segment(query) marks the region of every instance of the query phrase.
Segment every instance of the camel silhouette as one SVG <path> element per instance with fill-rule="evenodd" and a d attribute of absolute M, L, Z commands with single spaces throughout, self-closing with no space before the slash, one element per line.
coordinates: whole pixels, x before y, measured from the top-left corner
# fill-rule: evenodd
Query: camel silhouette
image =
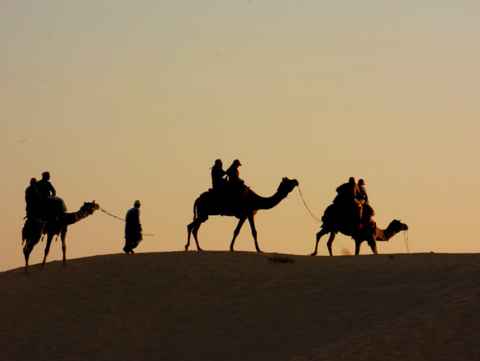
<path fill-rule="evenodd" d="M 90 202 L 85 202 L 77 212 L 67 212 L 63 209 L 57 210 L 53 216 L 47 217 L 46 221 L 38 219 L 27 219 L 22 230 L 22 239 L 24 244 L 23 251 L 25 259 L 25 270 L 28 270 L 29 262 L 29 257 L 34 247 L 40 240 L 43 235 L 47 235 L 47 239 L 42 266 L 45 265 L 47 256 L 49 252 L 51 243 L 54 237 L 60 235 L 62 246 L 62 256 L 63 264 L 66 265 L 66 238 L 68 226 L 76 223 L 92 214 L 99 209 L 99 205 L 94 201 Z M 63 200 L 57 197 L 55 201 L 63 205 Z"/>
<path fill-rule="evenodd" d="M 257 238 L 257 232 L 254 220 L 255 215 L 258 210 L 271 209 L 277 205 L 299 184 L 297 180 L 284 177 L 281 182 L 275 194 L 270 197 L 262 197 L 258 195 L 246 186 L 242 189 L 228 194 L 219 194 L 218 190 L 210 190 L 201 194 L 194 202 L 194 214 L 193 221 L 187 227 L 188 235 L 185 250 L 187 251 L 190 245 L 190 239 L 193 234 L 198 251 L 202 251 L 198 239 L 198 231 L 202 223 L 206 221 L 208 217 L 214 215 L 233 216 L 239 219 L 238 223 L 233 233 L 233 238 L 230 245 L 230 251 L 234 251 L 234 243 L 245 221 L 248 219 L 257 252 L 261 252 Z"/>
<path fill-rule="evenodd" d="M 332 245 L 336 235 L 339 232 L 345 235 L 350 236 L 355 240 L 355 255 L 359 255 L 362 242 L 366 241 L 374 254 L 378 254 L 376 243 L 376 241 L 387 241 L 401 231 L 408 230 L 408 226 L 400 221 L 395 219 L 390 222 L 386 229 L 380 229 L 374 222 L 367 224 L 359 230 L 352 228 L 349 222 L 338 218 L 342 215 L 331 211 L 334 207 L 330 206 L 326 209 L 321 221 L 323 222 L 319 231 L 316 235 L 316 241 L 314 250 L 311 255 L 313 256 L 317 255 L 318 249 L 318 243 L 323 235 L 330 234 L 327 242 L 327 246 L 330 256 L 332 256 Z"/>

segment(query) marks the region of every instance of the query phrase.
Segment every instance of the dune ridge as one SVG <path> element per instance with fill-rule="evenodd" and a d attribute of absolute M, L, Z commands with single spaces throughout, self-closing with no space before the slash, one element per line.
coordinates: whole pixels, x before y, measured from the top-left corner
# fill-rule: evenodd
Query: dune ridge
<path fill-rule="evenodd" d="M 5 360 L 234 360 L 479 360 L 480 350 L 476 338 L 480 330 L 480 316 L 475 312 L 480 298 L 480 254 L 418 254 L 400 255 L 315 257 L 218 251 L 201 253 L 191 252 L 146 253 L 130 256 L 119 254 L 70 260 L 65 268 L 58 262 L 49 262 L 43 270 L 35 264 L 27 275 L 21 268 L 0 273 L 1 304 L 0 345 Z"/>

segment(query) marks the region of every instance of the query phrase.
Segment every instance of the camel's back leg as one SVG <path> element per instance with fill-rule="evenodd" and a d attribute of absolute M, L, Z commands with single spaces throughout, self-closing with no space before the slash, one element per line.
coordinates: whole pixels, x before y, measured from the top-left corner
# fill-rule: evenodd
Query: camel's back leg
<path fill-rule="evenodd" d="M 311 255 L 312 256 L 316 256 L 318 251 L 318 245 L 321 238 L 323 236 L 326 234 L 330 233 L 323 228 L 316 234 L 316 240 L 314 250 Z"/>
<path fill-rule="evenodd" d="M 66 227 L 62 229 L 61 234 L 62 252 L 62 256 L 63 264 L 65 267 L 66 263 L 66 243 L 67 227 Z"/>
<path fill-rule="evenodd" d="M 190 244 L 190 240 L 194 225 L 195 221 L 194 221 L 187 225 L 187 242 L 185 246 L 185 251 L 188 251 Z"/>
<path fill-rule="evenodd" d="M 333 242 L 335 238 L 336 234 L 335 232 L 330 232 L 329 238 L 327 242 L 327 247 L 330 256 L 333 256 L 332 247 Z"/>
<path fill-rule="evenodd" d="M 196 245 L 198 251 L 202 251 L 203 250 L 200 246 L 198 239 L 198 232 L 201 225 L 204 222 L 208 219 L 208 217 L 204 217 L 200 218 L 200 217 L 195 220 L 197 221 L 192 222 L 193 226 L 192 227 L 192 232 Z"/>

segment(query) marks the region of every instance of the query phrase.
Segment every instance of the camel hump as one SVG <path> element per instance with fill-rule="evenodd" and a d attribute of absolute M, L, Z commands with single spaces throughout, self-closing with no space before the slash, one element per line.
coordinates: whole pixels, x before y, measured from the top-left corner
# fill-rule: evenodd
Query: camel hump
<path fill-rule="evenodd" d="M 65 203 L 62 198 L 56 196 L 48 199 L 48 200 L 46 208 L 46 214 L 47 218 L 54 217 L 56 217 L 65 213 L 66 213 L 67 209 Z"/>

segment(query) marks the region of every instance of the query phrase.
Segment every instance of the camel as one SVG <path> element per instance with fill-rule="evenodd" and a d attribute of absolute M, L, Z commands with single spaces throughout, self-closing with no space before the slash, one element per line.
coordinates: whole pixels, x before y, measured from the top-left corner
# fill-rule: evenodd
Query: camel
<path fill-rule="evenodd" d="M 366 241 L 374 254 L 378 254 L 376 243 L 378 241 L 387 241 L 401 231 L 409 230 L 407 225 L 396 219 L 392 220 L 389 224 L 386 229 L 382 229 L 378 228 L 375 222 L 371 221 L 359 230 L 354 229 L 344 222 L 338 221 L 336 216 L 336 212 L 333 211 L 333 206 L 329 206 L 326 210 L 322 219 L 323 223 L 319 231 L 316 235 L 315 249 L 311 255 L 313 256 L 317 255 L 318 249 L 318 244 L 321 237 L 327 234 L 330 234 L 327 242 L 327 246 L 330 256 L 332 256 L 332 245 L 336 235 L 339 232 L 353 238 L 355 242 L 355 255 L 359 255 L 362 242 Z"/>
<path fill-rule="evenodd" d="M 29 257 L 35 245 L 39 242 L 43 235 L 47 235 L 47 239 L 42 266 L 44 266 L 49 252 L 51 243 L 54 237 L 60 235 L 62 246 L 62 256 L 63 264 L 66 265 L 66 236 L 68 226 L 76 223 L 92 214 L 99 209 L 99 205 L 95 201 L 89 202 L 85 202 L 77 212 L 66 212 L 64 206 L 63 200 L 58 197 L 54 199 L 56 203 L 61 205 L 62 208 L 54 213 L 57 216 L 47 217 L 46 221 L 39 219 L 27 219 L 22 230 L 23 251 L 25 258 L 25 270 L 28 271 L 29 261 Z"/>
<path fill-rule="evenodd" d="M 281 182 L 276 192 L 270 197 L 262 197 L 258 195 L 245 185 L 243 189 L 231 193 L 239 193 L 237 194 L 230 194 L 226 197 L 222 197 L 223 194 L 218 194 L 222 190 L 210 190 L 201 194 L 194 202 L 194 214 L 193 221 L 187 227 L 188 235 L 185 250 L 188 251 L 191 235 L 193 234 L 198 252 L 202 251 L 198 239 L 198 231 L 200 227 L 209 217 L 214 215 L 233 216 L 239 219 L 238 223 L 233 233 L 233 238 L 230 245 L 230 251 L 234 251 L 234 247 L 235 241 L 245 221 L 248 220 L 251 230 L 257 252 L 261 252 L 257 238 L 257 232 L 254 220 L 255 214 L 259 210 L 271 209 L 277 205 L 299 184 L 297 180 L 284 177 Z"/>

